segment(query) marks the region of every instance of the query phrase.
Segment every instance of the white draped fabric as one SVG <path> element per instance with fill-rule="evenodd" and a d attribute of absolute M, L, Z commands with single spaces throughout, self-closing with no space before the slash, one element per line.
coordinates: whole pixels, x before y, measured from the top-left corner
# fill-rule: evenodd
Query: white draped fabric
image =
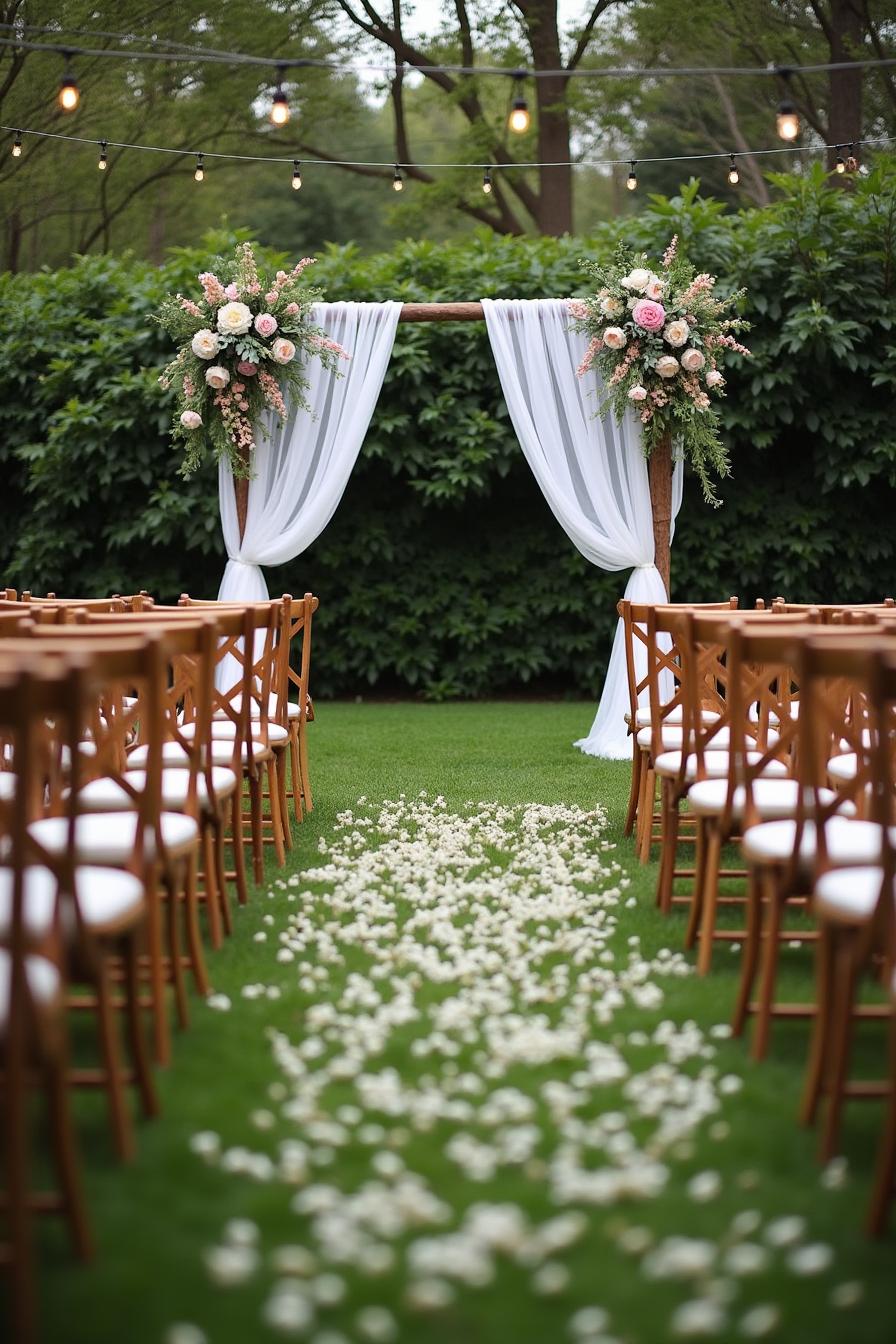
<path fill-rule="evenodd" d="M 341 498 L 369 426 L 390 357 L 401 304 L 393 301 L 378 303 L 339 302 L 314 305 L 311 319 L 349 352 L 351 359 L 340 362 L 341 377 L 332 376 L 315 358 L 307 362 L 309 411 L 287 404 L 289 415 L 283 424 L 272 411 L 263 416 L 262 432 L 257 435 L 244 538 L 240 541 L 232 475 L 223 461 L 219 473 L 220 512 L 228 560 L 218 595 L 219 600 L 264 601 L 269 595 L 260 566 L 284 564 L 308 548 L 328 524 Z"/>
<path fill-rule="evenodd" d="M 602 390 L 593 377 L 579 378 L 576 371 L 584 356 L 588 339 L 571 331 L 567 304 L 561 300 L 483 300 L 487 328 L 509 414 L 525 457 L 554 515 L 578 549 L 592 563 L 606 570 L 632 569 L 624 596 L 634 602 L 665 602 L 665 588 L 653 562 L 654 544 L 647 464 L 642 451 L 640 424 L 632 412 L 618 425 L 612 415 L 597 416 Z M 632 746 L 623 717 L 629 708 L 624 642 L 619 621 L 597 714 L 588 736 L 575 743 L 587 754 L 614 759 L 630 759 Z M 680 462 L 673 473 L 673 518 L 681 503 L 682 474 Z"/>

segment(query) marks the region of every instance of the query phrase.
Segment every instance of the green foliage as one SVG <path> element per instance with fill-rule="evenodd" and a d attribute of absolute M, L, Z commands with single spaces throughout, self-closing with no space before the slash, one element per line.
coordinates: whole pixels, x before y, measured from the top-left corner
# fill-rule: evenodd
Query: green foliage
<path fill-rule="evenodd" d="M 417 693 L 433 698 L 533 690 L 596 691 L 624 576 L 596 571 L 573 549 L 542 499 L 514 439 L 482 324 L 402 326 L 371 431 L 340 508 L 310 552 L 268 577 L 271 592 L 315 590 L 322 597 L 315 638 L 315 688 L 319 694 Z M 896 442 L 892 404 L 896 339 L 896 170 L 883 164 L 848 190 L 829 190 L 819 172 L 777 181 L 784 199 L 769 208 L 728 215 L 714 201 L 658 198 L 624 229 L 627 244 L 656 256 L 676 232 L 689 261 L 720 276 L 720 290 L 746 287 L 753 359 L 733 372 L 720 416 L 734 475 L 722 485 L 723 509 L 707 510 L 694 477 L 688 480 L 673 551 L 673 591 L 694 600 L 784 593 L 793 600 L 878 599 L 893 586 L 896 534 L 893 524 Z M 173 401 L 156 384 L 169 352 L 165 337 L 148 319 L 166 291 L 186 288 L 211 255 L 236 245 L 237 237 L 209 236 L 201 248 L 178 251 L 161 270 L 129 259 L 87 258 L 65 272 L 0 277 L 0 454 L 6 487 L 0 505 L 0 550 L 5 581 L 20 588 L 92 593 L 145 587 L 168 599 L 183 590 L 213 597 L 224 561 L 217 516 L 216 477 L 210 463 L 184 483 L 167 432 Z M 482 233 L 460 246 L 414 241 L 370 259 L 353 247 L 329 249 L 314 274 L 332 298 L 412 300 L 560 296 L 582 292 L 580 255 L 609 258 L 623 228 L 608 226 L 590 239 L 508 239 Z M 263 264 L 275 269 L 286 259 L 266 252 Z"/>

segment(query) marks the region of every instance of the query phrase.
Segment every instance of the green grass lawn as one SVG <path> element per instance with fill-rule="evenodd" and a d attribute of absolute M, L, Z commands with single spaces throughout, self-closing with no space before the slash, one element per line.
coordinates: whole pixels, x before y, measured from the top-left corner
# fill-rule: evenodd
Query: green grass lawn
<path fill-rule="evenodd" d="M 588 759 L 570 745 L 587 730 L 593 709 L 585 704 L 513 704 L 465 705 L 322 705 L 310 732 L 315 809 L 300 828 L 284 874 L 269 866 L 267 883 L 236 916 L 235 936 L 209 961 L 215 988 L 233 1000 L 230 1012 L 216 1012 L 194 999 L 192 1028 L 176 1040 L 173 1064 L 160 1079 L 162 1116 L 138 1127 L 138 1158 L 125 1168 L 111 1156 L 101 1104 L 96 1097 L 78 1097 L 77 1114 L 97 1255 L 87 1269 L 70 1261 L 60 1228 L 43 1223 L 40 1249 L 43 1338 L 56 1344 L 161 1344 L 172 1322 L 195 1322 L 213 1344 L 247 1344 L 283 1338 L 261 1321 L 273 1274 L 265 1257 L 278 1245 L 306 1242 L 307 1221 L 289 1209 L 293 1191 L 277 1181 L 258 1182 L 204 1163 L 190 1148 L 191 1135 L 215 1130 L 226 1146 L 272 1147 L 275 1138 L 302 1137 L 301 1126 L 279 1120 L 272 1138 L 252 1126 L 251 1112 L 277 1106 L 268 1089 L 279 1078 L 266 1032 L 271 1026 L 301 1042 L 303 1013 L 314 998 L 297 988 L 295 967 L 275 962 L 272 940 L 295 905 L 275 880 L 317 864 L 319 838 L 332 838 L 337 815 L 364 794 L 373 803 L 426 790 L 459 811 L 467 800 L 603 806 L 637 905 L 619 905 L 615 949 L 638 934 L 643 955 L 682 947 L 683 913 L 664 920 L 653 907 L 654 865 L 640 869 L 621 830 L 630 774 L 627 765 Z M 637 1344 L 664 1344 L 674 1308 L 694 1294 L 682 1281 L 652 1281 L 617 1241 L 625 1224 L 647 1227 L 656 1239 L 678 1234 L 719 1241 L 737 1213 L 757 1209 L 765 1220 L 794 1213 L 808 1219 L 807 1241 L 831 1246 L 835 1263 L 816 1277 L 801 1277 L 787 1270 L 780 1250 L 759 1276 L 739 1280 L 730 1324 L 715 1338 L 737 1339 L 737 1321 L 753 1303 L 777 1303 L 782 1321 L 771 1337 L 797 1344 L 892 1341 L 896 1335 L 892 1289 L 895 1240 L 872 1246 L 860 1234 L 880 1114 L 878 1103 L 853 1103 L 844 1125 L 849 1177 L 841 1188 L 826 1188 L 814 1159 L 814 1136 L 795 1125 L 807 1032 L 805 1023 L 776 1027 L 770 1060 L 752 1065 L 741 1042 L 714 1038 L 713 1068 L 743 1078 L 743 1089 L 725 1097 L 722 1114 L 703 1124 L 692 1145 L 671 1158 L 667 1189 L 653 1199 L 585 1209 L 586 1234 L 559 1257 L 572 1274 L 568 1286 L 552 1296 L 532 1292 L 530 1270 L 502 1257 L 492 1284 L 463 1290 L 447 1309 L 422 1316 L 404 1304 L 405 1277 L 396 1267 L 374 1278 L 337 1268 L 347 1281 L 346 1301 L 319 1314 L 319 1323 L 300 1337 L 324 1344 L 362 1344 L 355 1320 L 359 1306 L 376 1303 L 395 1314 L 400 1344 L 548 1344 L 570 1338 L 568 1324 L 576 1309 L 598 1302 L 611 1314 L 605 1337 Z M 517 1203 L 537 1221 L 555 1215 L 537 1178 L 504 1167 L 486 1184 L 471 1184 L 443 1155 L 452 1127 L 441 1121 L 431 1132 L 394 1137 L 396 1152 L 459 1212 L 476 1201 Z M 708 1028 L 728 1020 L 736 982 L 736 955 L 720 944 L 712 976 L 662 980 L 666 1000 L 648 1011 L 627 1003 L 595 1038 L 618 1039 L 667 1019 Z M 246 1285 L 224 1288 L 210 1283 L 201 1257 L 233 1216 L 254 1220 L 261 1228 L 262 1268 Z M 352 1139 L 312 1179 L 348 1188 L 369 1176 L 370 1147 Z M 412 1055 L 409 1034 L 391 1043 L 388 1059 L 406 1082 L 433 1072 L 435 1065 Z M 516 1067 L 504 1082 L 533 1095 L 552 1074 L 565 1080 L 576 1068 L 561 1062 L 556 1069 Z M 684 1189 L 691 1175 L 708 1169 L 721 1173 L 721 1192 L 707 1203 L 695 1202 Z M 787 973 L 796 993 L 808 987 L 812 953 L 789 951 Z M 831 1289 L 853 1280 L 864 1285 L 863 1300 L 848 1310 L 831 1307 Z M 319 1000 L 331 1000 L 354 965 L 349 958 L 319 989 Z M 280 989 L 280 998 L 244 999 L 240 987 L 257 981 Z M 883 1055 L 880 1025 L 869 1023 L 866 1051 L 872 1067 Z M 606 1110 L 620 1108 L 621 1089 L 612 1086 L 599 1095 Z M 641 1069 L 660 1055 L 651 1046 L 637 1055 Z"/>

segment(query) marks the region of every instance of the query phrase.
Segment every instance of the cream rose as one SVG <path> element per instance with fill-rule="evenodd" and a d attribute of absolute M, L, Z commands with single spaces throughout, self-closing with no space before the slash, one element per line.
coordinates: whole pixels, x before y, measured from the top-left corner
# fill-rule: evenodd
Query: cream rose
<path fill-rule="evenodd" d="M 218 310 L 217 319 L 218 331 L 224 335 L 238 335 L 246 333 L 252 324 L 252 312 L 246 304 L 239 302 L 229 302 Z"/>
<path fill-rule="evenodd" d="M 710 370 L 706 375 L 706 383 L 707 387 L 712 388 L 722 386 L 725 382 L 724 376 L 717 370 Z"/>
<path fill-rule="evenodd" d="M 690 348 L 684 352 L 681 358 L 681 363 L 682 367 L 686 372 L 693 373 L 699 372 L 704 366 L 706 362 L 705 357 L 701 351 L 694 348 Z"/>
<path fill-rule="evenodd" d="M 191 430 L 199 428 L 202 424 L 202 418 L 197 412 L 190 410 L 185 410 L 180 417 L 180 424 L 185 428 Z"/>
<path fill-rule="evenodd" d="M 624 310 L 624 304 L 620 299 L 609 296 L 601 299 L 599 306 L 601 315 L 612 318 L 620 316 Z"/>
<path fill-rule="evenodd" d="M 293 342 L 281 336 L 274 341 L 271 350 L 272 357 L 278 364 L 286 364 L 292 361 L 296 352 L 296 348 Z"/>
<path fill-rule="evenodd" d="M 216 390 L 222 390 L 230 381 L 230 374 L 227 369 L 221 366 L 212 366 L 206 370 L 205 376 L 205 380 L 208 386 Z"/>
<path fill-rule="evenodd" d="M 627 344 L 627 338 L 625 333 L 621 328 L 614 326 L 610 326 L 604 331 L 603 342 L 608 348 L 616 350 L 624 348 Z"/>
<path fill-rule="evenodd" d="M 191 342 L 191 350 L 199 359 L 212 359 L 218 352 L 220 343 L 218 335 L 209 329 L 203 328 L 195 333 Z"/>
<path fill-rule="evenodd" d="M 641 385 L 635 385 L 628 391 L 628 398 L 634 402 L 642 402 L 646 399 L 648 394 L 646 389 Z"/>
<path fill-rule="evenodd" d="M 629 275 L 622 279 L 620 283 L 624 288 L 643 293 L 651 278 L 651 272 L 644 268 L 636 268 L 631 271 Z"/>
<path fill-rule="evenodd" d="M 663 355 L 656 361 L 655 368 L 660 377 L 667 379 L 675 377 L 679 369 L 679 362 L 674 356 L 668 355 Z"/>
<path fill-rule="evenodd" d="M 658 302 L 662 297 L 665 289 L 665 283 L 655 274 L 651 273 L 647 284 L 644 289 L 645 297 Z"/>
<path fill-rule="evenodd" d="M 667 343 L 674 347 L 679 347 L 685 344 L 690 334 L 690 328 L 686 321 L 682 319 L 675 319 L 666 326 L 663 333 L 663 337 Z"/>

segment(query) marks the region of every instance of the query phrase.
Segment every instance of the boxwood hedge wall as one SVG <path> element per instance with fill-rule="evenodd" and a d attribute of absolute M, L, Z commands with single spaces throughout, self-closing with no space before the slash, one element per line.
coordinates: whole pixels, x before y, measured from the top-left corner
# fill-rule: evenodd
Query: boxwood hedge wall
<path fill-rule="evenodd" d="M 409 241 L 387 255 L 367 257 L 352 247 L 331 250 L 319 263 L 316 276 L 330 297 L 426 299 L 566 295 L 582 291 L 578 258 L 611 249 L 624 226 L 629 240 L 657 255 L 676 231 L 699 268 L 717 272 L 726 286 L 747 286 L 753 361 L 732 374 L 723 417 L 735 467 L 720 510 L 709 510 L 689 481 L 673 549 L 673 591 L 693 599 L 785 593 L 792 599 L 875 599 L 896 588 L 896 416 L 896 169 L 885 164 L 846 190 L 832 189 L 819 174 L 777 179 L 779 201 L 766 209 L 729 214 L 691 185 L 676 199 L 655 198 L 640 215 L 588 239 L 499 239 L 484 235 L 458 246 Z M 431 698 L 526 692 L 593 693 L 603 671 L 615 603 L 626 577 L 595 571 L 577 554 L 550 514 L 515 443 L 482 326 L 402 326 L 371 432 L 338 512 L 310 552 L 268 577 L 272 592 L 314 590 L 322 597 L 315 642 L 315 687 L 319 694 L 421 694 Z M 213 468 L 184 483 L 166 435 L 171 408 L 156 379 L 171 351 L 147 317 L 165 290 L 188 290 L 211 253 L 230 247 L 234 237 L 215 236 L 157 268 L 131 258 L 87 257 L 66 271 L 0 277 L 0 553 L 5 581 L 16 588 L 90 594 L 144 587 L 167 599 L 182 591 L 214 596 L 223 562 Z"/>

